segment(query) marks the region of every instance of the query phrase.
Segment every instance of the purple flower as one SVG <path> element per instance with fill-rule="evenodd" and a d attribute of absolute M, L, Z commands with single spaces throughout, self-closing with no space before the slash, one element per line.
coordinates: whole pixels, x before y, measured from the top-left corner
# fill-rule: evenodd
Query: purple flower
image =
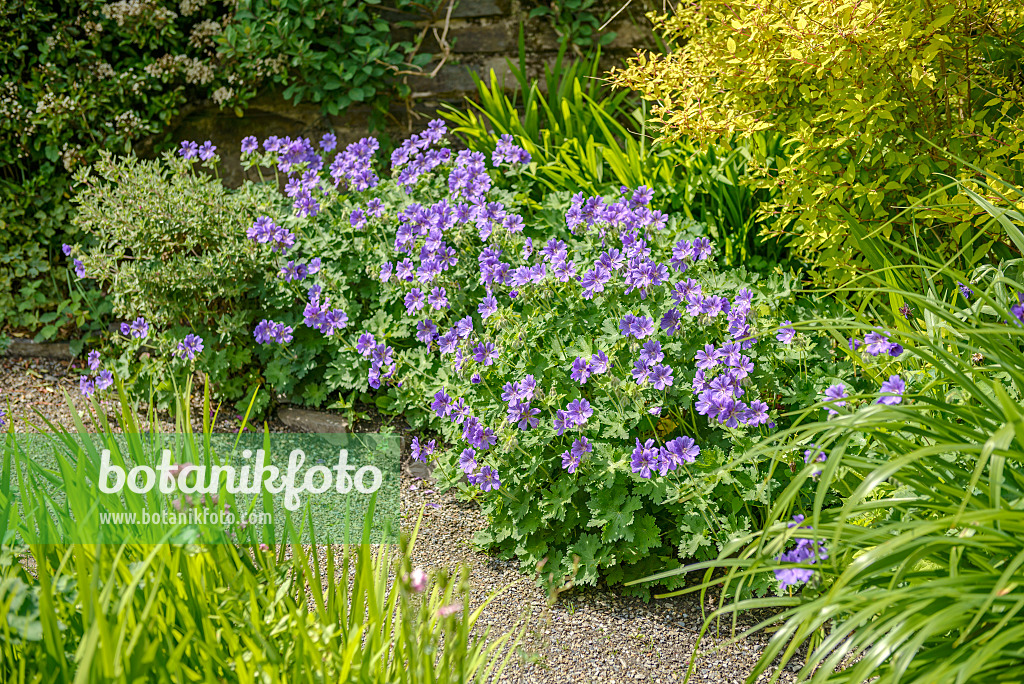
<path fill-rule="evenodd" d="M 663 316 L 660 323 L 660 327 L 670 336 L 675 334 L 681 327 L 681 313 L 676 309 L 669 309 Z"/>
<path fill-rule="evenodd" d="M 482 377 L 480 373 L 475 373 L 471 376 L 470 380 L 472 384 L 480 384 L 482 381 Z"/>
<path fill-rule="evenodd" d="M 636 440 L 636 447 L 632 453 L 631 458 L 631 466 L 632 472 L 639 474 L 641 478 L 650 479 L 652 472 L 657 469 L 661 460 L 661 450 L 655 446 L 653 439 L 648 439 L 642 445 L 638 437 Z"/>
<path fill-rule="evenodd" d="M 103 391 L 110 387 L 114 384 L 114 380 L 112 372 L 108 370 L 104 370 L 99 372 L 95 380 L 95 389 L 98 391 Z"/>
<path fill-rule="evenodd" d="M 87 376 L 80 376 L 80 392 L 83 396 L 90 397 L 96 391 L 95 381 Z"/>
<path fill-rule="evenodd" d="M 94 371 L 99 369 L 101 359 L 99 351 L 93 350 L 88 353 L 88 365 L 90 369 Z"/>
<path fill-rule="evenodd" d="M 669 470 L 674 470 L 683 463 L 694 463 L 697 457 L 700 453 L 700 448 L 695 443 L 693 439 L 687 436 L 681 436 L 670 441 L 665 444 L 664 451 L 670 462 Z"/>
<path fill-rule="evenodd" d="M 76 258 L 73 263 L 74 268 L 77 278 L 84 278 L 86 275 L 85 267 L 82 261 Z"/>
<path fill-rule="evenodd" d="M 202 352 L 204 348 L 203 339 L 196 334 L 190 333 L 178 344 L 176 355 L 183 359 L 187 358 L 194 361 L 196 355 Z"/>
<path fill-rule="evenodd" d="M 254 338 L 258 344 L 267 344 L 272 343 L 285 344 L 291 342 L 293 338 L 293 328 L 282 323 L 278 323 L 264 318 L 257 326 L 254 332 Z"/>
<path fill-rule="evenodd" d="M 593 415 L 593 409 L 590 404 L 586 399 L 575 399 L 566 406 L 565 414 L 569 421 L 575 426 L 580 426 L 586 423 L 589 417 Z"/>
<path fill-rule="evenodd" d="M 437 325 L 430 319 L 426 319 L 417 324 L 417 332 L 416 337 L 421 343 L 428 344 L 438 337 Z"/>
<path fill-rule="evenodd" d="M 638 317 L 628 313 L 620 322 L 620 330 L 624 336 L 632 336 L 638 339 L 642 339 L 653 334 L 655 329 L 653 320 L 642 316 Z"/>
<path fill-rule="evenodd" d="M 780 327 L 776 336 L 778 341 L 787 345 L 791 343 L 796 333 L 795 329 L 788 327 Z M 791 325 L 791 321 L 787 320 L 781 325 L 786 326 Z"/>
<path fill-rule="evenodd" d="M 179 155 L 184 159 L 189 160 L 194 158 L 197 156 L 199 148 L 197 143 L 193 141 L 182 141 L 179 150 Z"/>
<path fill-rule="evenodd" d="M 431 409 L 435 411 L 436 415 L 440 418 L 447 417 L 452 412 L 453 404 L 450 396 L 442 389 L 435 393 L 434 400 L 431 405 Z"/>
<path fill-rule="evenodd" d="M 369 333 L 365 333 L 360 335 L 357 341 L 356 348 L 357 352 L 363 356 L 369 356 L 376 344 L 376 342 L 373 335 Z"/>
<path fill-rule="evenodd" d="M 206 140 L 198 149 L 198 156 L 203 161 L 210 161 L 216 155 L 216 146 L 214 146 L 210 140 Z"/>
<path fill-rule="evenodd" d="M 507 407 L 508 423 L 517 423 L 520 430 L 526 430 L 531 427 L 538 427 L 539 421 L 535 416 L 540 413 L 540 409 L 532 408 L 529 401 L 516 400 Z"/>
<path fill-rule="evenodd" d="M 673 384 L 673 370 L 669 365 L 654 365 L 651 371 L 650 379 L 655 390 L 663 390 Z"/>
<path fill-rule="evenodd" d="M 912 319 L 913 315 L 913 310 L 908 304 L 904 304 L 900 307 L 899 311 L 908 321 Z"/>
<path fill-rule="evenodd" d="M 144 339 L 148 334 L 149 328 L 148 324 L 143 317 L 139 317 L 130 324 L 126 323 L 122 323 L 120 327 L 121 334 L 127 337 L 138 339 Z"/>
<path fill-rule="evenodd" d="M 813 539 L 797 538 L 795 548 L 781 554 L 776 560 L 782 562 L 809 565 L 815 564 L 819 560 L 824 560 L 828 558 L 828 553 L 823 541 L 819 541 L 816 546 Z M 782 568 L 774 570 L 775 577 L 780 581 L 780 588 L 785 589 L 791 586 L 802 584 L 812 579 L 814 572 L 811 568 Z M 800 524 L 804 519 L 802 515 L 794 516 L 795 523 L 790 523 L 789 528 Z"/>
<path fill-rule="evenodd" d="M 475 450 L 471 448 L 467 448 L 461 452 L 459 463 L 460 467 L 467 475 L 474 472 L 478 466 L 478 464 L 475 458 L 476 454 Z"/>
<path fill-rule="evenodd" d="M 703 350 L 699 350 L 694 357 L 698 369 L 709 369 L 713 368 L 719 364 L 720 356 L 718 351 L 710 344 L 706 344 Z"/>
<path fill-rule="evenodd" d="M 427 297 L 427 301 L 433 310 L 439 310 L 449 308 L 449 302 L 447 296 L 446 289 L 437 285 Z"/>
<path fill-rule="evenodd" d="M 632 376 L 638 385 L 644 385 L 651 380 L 652 367 L 642 359 L 635 360 L 633 369 L 631 373 Z"/>
<path fill-rule="evenodd" d="M 807 464 L 813 461 L 818 462 L 823 462 L 827 461 L 827 456 L 824 451 L 819 451 L 813 443 L 809 445 L 814 449 L 808 449 L 804 451 L 804 463 Z M 820 468 L 812 471 L 812 477 L 816 478 L 821 475 L 822 471 Z"/>
<path fill-rule="evenodd" d="M 643 344 L 639 358 L 642 361 L 646 364 L 651 365 L 658 363 L 664 359 L 664 353 L 662 352 L 660 342 L 652 340 Z"/>
<path fill-rule="evenodd" d="M 575 473 L 584 455 L 593 451 L 593 447 L 586 437 L 581 437 L 573 442 L 571 449 L 562 454 L 562 467 L 570 473 Z"/>
<path fill-rule="evenodd" d="M 413 288 L 404 296 L 404 302 L 408 314 L 412 314 L 424 308 L 424 299 L 422 291 L 418 288 Z"/>
<path fill-rule="evenodd" d="M 906 387 L 905 383 L 899 375 L 891 375 L 888 380 L 884 381 L 880 388 L 881 396 L 876 403 L 887 405 L 896 405 L 902 402 L 902 396 L 905 391 Z"/>
<path fill-rule="evenodd" d="M 484 466 L 476 479 L 476 483 L 484 493 L 486 492 L 498 489 L 501 485 L 500 479 L 497 471 L 488 466 Z"/>
<path fill-rule="evenodd" d="M 63 254 L 67 257 L 70 257 L 72 249 L 73 249 L 71 245 L 64 243 L 66 244 L 62 244 L 62 250 Z"/>
<path fill-rule="evenodd" d="M 241 141 L 241 152 L 245 155 L 249 155 L 255 152 L 258 148 L 259 144 L 257 138 L 254 136 L 246 136 Z"/>
<path fill-rule="evenodd" d="M 337 144 L 337 139 L 334 133 L 328 132 L 323 135 L 319 143 L 321 151 L 328 152 L 334 150 Z"/>
<path fill-rule="evenodd" d="M 587 360 L 581 357 L 578 357 L 573 361 L 570 376 L 572 380 L 581 384 L 585 384 L 592 372 L 589 364 Z"/>
<path fill-rule="evenodd" d="M 844 383 L 839 383 L 828 387 L 825 391 L 825 396 L 830 401 L 830 405 L 827 410 L 830 416 L 839 413 L 831 406 L 840 407 L 846 406 L 847 402 L 843 400 L 849 397 Z"/>
<path fill-rule="evenodd" d="M 888 333 L 872 331 L 866 335 L 864 339 L 865 347 L 865 351 L 872 356 L 878 356 L 889 352 L 892 344 L 888 338 Z"/>
<path fill-rule="evenodd" d="M 959 290 L 962 295 L 966 300 L 970 300 L 973 295 L 973 290 L 963 283 L 961 281 L 958 285 Z"/>
<path fill-rule="evenodd" d="M 1024 324 L 1024 293 L 1017 293 L 1018 303 L 1010 307 L 1011 314 L 1015 317 L 1017 326 Z"/>
<path fill-rule="evenodd" d="M 769 422 L 768 406 L 764 401 L 755 400 L 750 403 L 745 412 L 741 420 L 747 425 L 754 426 Z"/>
<path fill-rule="evenodd" d="M 497 312 L 498 306 L 496 298 L 493 295 L 489 294 L 483 298 L 478 306 L 478 312 L 483 320 L 485 320 L 492 315 Z"/>
<path fill-rule="evenodd" d="M 475 360 L 480 363 L 486 366 L 491 365 L 496 361 L 499 355 L 499 351 L 493 343 L 488 342 L 478 344 L 473 351 Z"/>
<path fill-rule="evenodd" d="M 413 437 L 411 444 L 411 457 L 415 460 L 422 462 L 426 462 L 427 457 L 432 454 L 436 446 L 436 441 L 432 440 L 429 442 L 421 445 L 417 437 Z"/>
<path fill-rule="evenodd" d="M 589 366 L 591 374 L 595 375 L 604 374 L 611 368 L 612 364 L 605 352 L 601 350 L 592 355 Z"/>

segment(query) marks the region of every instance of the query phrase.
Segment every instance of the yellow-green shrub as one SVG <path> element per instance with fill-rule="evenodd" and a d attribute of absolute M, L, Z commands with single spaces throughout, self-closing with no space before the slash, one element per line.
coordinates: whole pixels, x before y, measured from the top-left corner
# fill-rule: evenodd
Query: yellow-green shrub
<path fill-rule="evenodd" d="M 943 151 L 948 151 L 1020 187 L 1024 156 L 1024 119 L 1021 115 L 1024 98 L 1024 10 L 1017 0 L 798 0 L 703 0 L 698 3 L 680 3 L 675 15 L 655 18 L 673 48 L 665 54 L 640 54 L 612 76 L 618 84 L 635 88 L 650 101 L 665 138 L 687 137 L 708 143 L 732 132 L 744 136 L 772 129 L 789 141 L 788 155 L 772 173 L 762 172 L 758 183 L 778 186 L 777 203 L 765 209 L 796 220 L 797 246 L 815 258 L 822 277 L 840 281 L 853 273 L 862 259 L 861 249 L 873 230 L 885 236 L 910 234 L 910 211 L 889 223 L 904 207 L 920 202 L 930 208 L 912 213 L 918 230 L 924 230 L 930 247 L 947 257 L 966 245 L 963 256 L 969 265 L 980 261 L 994 245 L 1005 243 L 1007 252 L 1021 249 L 1000 232 L 977 237 L 989 217 L 952 187 L 927 197 L 951 181 L 940 173 L 965 180 L 972 176 L 968 168 L 958 168 Z"/>

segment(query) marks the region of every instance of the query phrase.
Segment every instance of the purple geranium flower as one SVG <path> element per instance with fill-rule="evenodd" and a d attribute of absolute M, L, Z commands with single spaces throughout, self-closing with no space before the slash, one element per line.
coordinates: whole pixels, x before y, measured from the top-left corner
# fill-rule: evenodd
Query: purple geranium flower
<path fill-rule="evenodd" d="M 830 405 L 827 410 L 830 416 L 838 413 L 832 406 L 839 407 L 846 406 L 847 402 L 843 400 L 849 396 L 846 390 L 846 386 L 842 382 L 828 387 L 825 391 L 825 396 L 830 401 Z"/>
<path fill-rule="evenodd" d="M 491 365 L 499 358 L 499 351 L 492 342 L 482 342 L 475 347 L 473 351 L 475 360 L 484 365 Z"/>
<path fill-rule="evenodd" d="M 632 453 L 631 458 L 631 466 L 632 472 L 639 474 L 642 478 L 649 479 L 653 471 L 657 469 L 661 460 L 661 450 L 656 447 L 653 439 L 648 439 L 642 445 L 638 437 L 636 440 L 636 447 Z"/>
<path fill-rule="evenodd" d="M 112 372 L 109 370 L 101 370 L 98 374 L 94 381 L 96 390 L 101 391 L 105 390 L 114 384 L 114 380 Z"/>
<path fill-rule="evenodd" d="M 776 336 L 779 342 L 789 345 L 795 337 L 796 331 L 791 327 L 780 327 Z M 791 325 L 791 321 L 787 320 L 781 325 L 786 326 Z"/>
<path fill-rule="evenodd" d="M 880 388 L 881 396 L 876 403 L 887 405 L 896 405 L 902 402 L 902 397 L 906 387 L 905 383 L 899 375 L 891 375 L 887 380 L 883 382 Z"/>
<path fill-rule="evenodd" d="M 194 361 L 196 355 L 202 352 L 204 348 L 203 339 L 196 334 L 190 333 L 178 344 L 176 355 L 183 359 L 187 358 Z"/>
<path fill-rule="evenodd" d="M 590 361 L 590 370 L 591 374 L 596 375 L 606 373 L 611 368 L 612 364 L 608 357 L 604 351 L 600 350 L 593 354 Z"/>
<path fill-rule="evenodd" d="M 484 466 L 476 479 L 476 483 L 482 491 L 486 492 L 499 489 L 501 485 L 499 475 L 497 471 L 488 466 Z"/>
<path fill-rule="evenodd" d="M 589 364 L 587 360 L 581 357 L 578 357 L 573 361 L 570 376 L 572 380 L 581 384 L 585 384 L 592 372 Z"/>

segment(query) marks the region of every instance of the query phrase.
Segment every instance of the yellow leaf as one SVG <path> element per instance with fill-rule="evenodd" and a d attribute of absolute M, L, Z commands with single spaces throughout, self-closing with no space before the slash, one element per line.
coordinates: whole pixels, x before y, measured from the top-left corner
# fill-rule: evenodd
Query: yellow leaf
<path fill-rule="evenodd" d="M 736 42 L 730 37 L 727 41 L 727 48 L 729 52 L 735 54 L 737 47 Z"/>
<path fill-rule="evenodd" d="M 802 52 L 798 49 L 795 48 L 790 51 L 790 55 L 793 59 L 798 60 L 802 60 L 803 56 Z"/>

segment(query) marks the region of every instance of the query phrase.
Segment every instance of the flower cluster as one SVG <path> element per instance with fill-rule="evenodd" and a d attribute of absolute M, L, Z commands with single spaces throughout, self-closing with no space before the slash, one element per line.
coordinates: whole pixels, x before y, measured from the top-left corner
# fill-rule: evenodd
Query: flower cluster
<path fill-rule="evenodd" d="M 256 327 L 254 333 L 254 337 L 257 343 L 262 345 L 271 343 L 286 344 L 292 341 L 294 331 L 293 327 L 279 322 L 275 322 L 268 319 L 263 319 Z"/>
<path fill-rule="evenodd" d="M 372 388 L 377 389 L 381 386 L 383 380 L 390 380 L 394 375 L 397 366 L 394 354 L 394 349 L 383 343 L 377 343 L 372 334 L 365 333 L 359 337 L 356 348 L 361 355 L 370 359 L 371 364 L 368 377 L 368 383 Z"/>
<path fill-rule="evenodd" d="M 434 453 L 436 446 L 436 440 L 432 439 L 428 442 L 421 444 L 418 437 L 413 437 L 411 444 L 411 455 L 413 459 L 425 463 L 428 457 Z"/>
<path fill-rule="evenodd" d="M 300 171 L 319 171 L 323 166 L 323 159 L 317 154 L 313 145 L 309 139 L 300 137 L 295 139 L 288 137 L 280 138 L 276 136 L 269 136 L 264 142 L 265 152 L 276 153 L 278 170 L 288 175 Z"/>
<path fill-rule="evenodd" d="M 149 323 L 142 317 L 138 317 L 132 323 L 123 322 L 120 326 L 120 331 L 123 336 L 135 339 L 141 339 L 146 338 L 149 332 Z"/>
<path fill-rule="evenodd" d="M 281 268 L 279 275 L 287 282 L 301 281 L 310 276 L 318 273 L 321 267 L 321 258 L 315 257 L 307 264 L 301 263 L 291 260 Z"/>
<path fill-rule="evenodd" d="M 391 157 L 392 168 L 399 171 L 397 182 L 408 190 L 414 187 L 420 177 L 450 160 L 452 151 L 447 148 L 429 149 L 442 142 L 447 132 L 446 124 L 440 119 L 429 122 L 427 129 L 420 134 L 413 134 L 394 150 Z"/>
<path fill-rule="evenodd" d="M 654 439 L 648 439 L 642 443 L 638 437 L 636 441 L 636 446 L 631 455 L 631 467 L 633 472 L 646 479 L 651 478 L 653 472 L 657 472 L 663 476 L 669 472 L 675 470 L 684 463 L 694 463 L 701 450 L 692 438 L 684 435 L 669 441 L 660 447 L 656 445 Z"/>
<path fill-rule="evenodd" d="M 812 539 L 802 538 L 796 538 L 796 547 L 779 555 L 776 560 L 781 562 L 808 565 L 814 564 L 820 560 L 824 560 L 829 557 L 823 540 L 816 543 Z M 780 588 L 784 590 L 789 587 L 805 583 L 812 579 L 814 572 L 811 568 L 794 567 L 777 568 L 774 573 L 780 584 Z M 801 524 L 804 520 L 804 515 L 795 515 L 793 518 L 794 522 L 789 524 L 790 529 Z"/>
<path fill-rule="evenodd" d="M 259 216 L 245 234 L 248 238 L 259 244 L 270 244 L 273 251 L 285 252 L 295 244 L 296 236 L 285 228 L 277 225 L 272 219 L 266 216 Z"/>
<path fill-rule="evenodd" d="M 182 141 L 179 150 L 179 155 L 186 160 L 193 160 L 197 158 L 204 162 L 209 162 L 216 159 L 216 148 L 209 139 L 200 145 L 193 141 Z"/>
<path fill-rule="evenodd" d="M 506 134 L 502 134 L 492 155 L 492 164 L 497 167 L 503 164 L 516 165 L 525 165 L 530 163 L 531 155 L 523 148 L 515 145 L 513 136 Z"/>
<path fill-rule="evenodd" d="M 326 298 L 321 302 L 321 289 L 320 285 L 314 285 L 308 292 L 308 301 L 303 313 L 305 325 L 319 331 L 326 336 L 332 335 L 337 331 L 347 327 L 348 321 L 348 316 L 341 308 L 330 308 L 330 299 Z"/>
<path fill-rule="evenodd" d="M 354 190 L 362 192 L 374 187 L 379 183 L 379 179 L 371 166 L 374 153 L 380 148 L 377 140 L 373 138 L 364 138 L 357 142 L 350 144 L 339 154 L 335 158 L 330 167 L 330 173 L 336 187 L 344 181 Z"/>
<path fill-rule="evenodd" d="M 114 384 L 113 372 L 106 370 L 100 370 L 101 364 L 101 356 L 98 351 L 94 350 L 87 355 L 87 362 L 88 366 L 91 371 L 100 371 L 94 376 L 84 375 L 80 377 L 80 393 L 87 397 L 92 395 L 96 392 L 106 390 Z"/>

